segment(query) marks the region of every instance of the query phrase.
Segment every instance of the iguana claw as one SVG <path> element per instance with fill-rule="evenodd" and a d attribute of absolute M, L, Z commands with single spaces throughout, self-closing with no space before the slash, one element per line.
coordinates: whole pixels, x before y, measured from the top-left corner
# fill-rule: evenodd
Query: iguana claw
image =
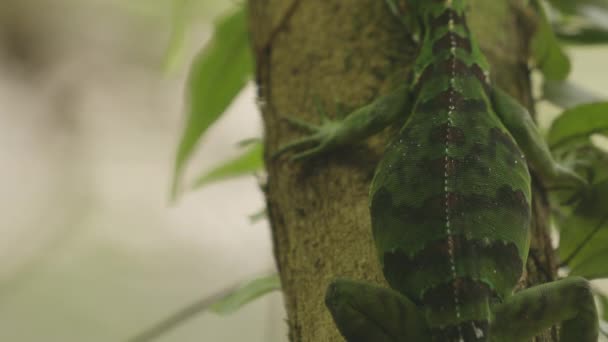
<path fill-rule="evenodd" d="M 271 156 L 274 158 L 278 157 L 288 151 L 293 150 L 295 151 L 304 150 L 290 157 L 291 161 L 301 160 L 321 154 L 335 146 L 337 139 L 339 129 L 341 125 L 340 122 L 334 121 L 328 121 L 319 126 L 304 122 L 302 120 L 291 117 L 284 118 L 292 125 L 308 130 L 311 134 L 303 138 L 293 141 L 282 146 Z M 306 148 L 306 146 L 309 146 L 311 145 L 314 147 Z"/>
<path fill-rule="evenodd" d="M 279 149 L 271 157 L 276 158 L 285 153 L 291 150 L 296 151 L 302 151 L 290 157 L 290 161 L 296 161 L 305 159 L 319 155 L 335 147 L 338 143 L 338 139 L 339 133 L 342 123 L 328 118 L 319 102 L 315 101 L 316 112 L 320 115 L 322 123 L 319 125 L 314 124 L 293 116 L 281 116 L 282 118 L 295 127 L 308 131 L 310 134 L 307 136 L 288 143 L 279 147 Z M 309 148 L 306 146 L 314 146 Z"/>

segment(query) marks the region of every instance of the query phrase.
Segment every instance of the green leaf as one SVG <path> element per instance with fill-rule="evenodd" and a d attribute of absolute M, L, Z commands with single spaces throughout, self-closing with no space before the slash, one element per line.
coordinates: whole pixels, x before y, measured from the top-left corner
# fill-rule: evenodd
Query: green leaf
<path fill-rule="evenodd" d="M 551 5 L 563 12 L 566 13 L 571 14 L 575 13 L 576 9 L 576 5 L 577 1 L 567 0 L 550 0 Z"/>
<path fill-rule="evenodd" d="M 608 277 L 608 247 L 608 180 L 592 186 L 588 193 L 573 212 L 560 226 L 560 244 L 558 251 L 560 258 L 571 270 L 570 275 L 579 275 L 591 279 L 595 279 Z"/>
<path fill-rule="evenodd" d="M 608 296 L 599 290 L 600 289 L 593 288 L 593 292 L 599 307 L 599 318 L 600 322 L 599 331 L 602 336 L 608 337 L 608 331 L 605 331 L 602 325 L 606 325 L 608 321 Z"/>
<path fill-rule="evenodd" d="M 186 39 L 186 35 L 188 23 L 188 5 L 187 7 L 188 0 L 173 0 L 172 18 L 171 29 L 171 33 L 163 64 L 164 64 L 163 69 L 167 72 L 171 72 L 179 65 L 183 58 L 184 48 L 184 43 Z"/>
<path fill-rule="evenodd" d="M 199 188 L 210 183 L 255 172 L 263 168 L 264 164 L 263 157 L 263 145 L 261 142 L 257 142 L 250 146 L 244 153 L 238 157 L 229 161 L 198 178 L 192 188 Z"/>
<path fill-rule="evenodd" d="M 250 215 L 249 218 L 251 224 L 254 224 L 262 220 L 267 219 L 268 215 L 267 208 L 265 207 L 260 210 Z"/>
<path fill-rule="evenodd" d="M 602 98 L 594 93 L 570 81 L 556 81 L 546 80 L 543 84 L 543 97 L 552 103 L 563 108 L 571 108 L 580 105 L 589 103 L 602 101 Z"/>
<path fill-rule="evenodd" d="M 555 35 L 542 5 L 538 0 L 533 0 L 532 4 L 535 8 L 539 16 L 539 20 L 538 27 L 531 41 L 532 56 L 536 65 L 543 74 L 546 79 L 555 80 L 562 80 L 566 78 L 570 72 L 571 66 L 569 58 L 562 49 Z"/>
<path fill-rule="evenodd" d="M 206 131 L 221 115 L 245 85 L 252 71 L 252 60 L 248 40 L 245 10 L 241 8 L 236 12 L 224 18 L 217 23 L 214 35 L 210 43 L 196 58 L 191 68 L 187 90 L 187 115 L 186 124 L 179 145 L 175 161 L 172 193 L 173 199 L 177 196 L 181 179 L 185 165 L 193 152 L 198 142 Z"/>
<path fill-rule="evenodd" d="M 586 0 L 587 3 L 581 4 L 577 7 L 577 11 L 579 15 L 586 19 L 590 24 L 594 25 L 599 28 L 608 29 L 608 1 L 602 0 Z"/>
<path fill-rule="evenodd" d="M 281 289 L 280 279 L 277 273 L 272 275 L 254 280 L 240 288 L 220 299 L 211 306 L 210 310 L 218 314 L 224 315 L 232 313 L 253 300 L 273 291 Z"/>
<path fill-rule="evenodd" d="M 608 267 L 607 263 L 608 253 L 607 249 L 600 250 L 599 246 L 594 245 L 591 247 L 585 248 L 590 250 L 595 249 L 599 250 L 595 254 L 585 253 L 585 259 L 583 259 L 577 263 L 571 269 L 570 275 L 575 276 L 581 276 L 591 280 L 606 278 L 608 277 Z M 607 242 L 608 240 L 605 236 L 607 234 L 602 234 L 602 241 Z M 606 230 L 607 224 L 605 224 L 601 229 Z"/>
<path fill-rule="evenodd" d="M 553 0 L 552 5 L 560 10 L 566 15 L 555 17 L 553 24 L 556 34 L 560 39 L 568 43 L 575 44 L 604 44 L 608 43 L 608 0 L 580 0 L 576 1 L 568 0 Z"/>
<path fill-rule="evenodd" d="M 245 147 L 253 145 L 257 143 L 263 143 L 263 139 L 255 137 L 256 138 L 248 138 L 238 141 L 237 144 L 240 147 Z"/>
<path fill-rule="evenodd" d="M 608 338 L 608 331 L 603 330 L 602 326 L 600 324 L 599 330 L 600 334 L 606 338 Z"/>
<path fill-rule="evenodd" d="M 573 149 L 563 150 L 554 155 L 560 164 L 574 170 L 579 175 L 583 176 L 591 186 L 608 181 L 608 153 L 600 149 L 593 144 L 588 143 L 579 146 Z M 575 189 L 568 187 L 555 187 L 549 190 L 550 201 L 552 204 L 553 222 L 557 224 L 558 228 L 563 222 L 565 217 L 572 214 L 572 212 L 586 196 L 587 190 Z"/>
<path fill-rule="evenodd" d="M 150 327 L 142 331 L 128 340 L 128 342 L 142 342 L 155 341 L 161 336 L 181 325 L 201 313 L 210 310 L 223 314 L 231 313 L 247 303 L 265 294 L 274 290 L 280 289 L 280 282 L 277 273 L 255 280 L 244 286 L 232 286 L 225 289 L 216 294 L 201 299 L 184 307 L 168 316 Z"/>
<path fill-rule="evenodd" d="M 604 44 L 608 43 L 608 0 L 551 0 L 551 4 L 565 15 L 554 21 L 554 28 L 558 37 L 568 43 L 579 44 Z"/>
<path fill-rule="evenodd" d="M 608 0 L 550 0 L 551 5 L 563 12 L 570 15 L 583 13 L 587 11 L 608 10 Z"/>
<path fill-rule="evenodd" d="M 550 129 L 548 138 L 549 144 L 552 149 L 576 143 L 587 142 L 592 134 L 604 134 L 608 133 L 608 102 L 597 102 L 599 103 L 585 104 L 569 109 L 564 112 L 554 121 Z"/>
<path fill-rule="evenodd" d="M 566 43 L 571 44 L 589 45 L 604 44 L 608 44 L 608 30 L 598 27 L 583 27 L 575 29 L 565 29 L 559 25 L 554 25 L 555 31 L 558 38 Z"/>
<path fill-rule="evenodd" d="M 608 296 L 604 294 L 597 291 L 594 291 L 595 294 L 598 301 L 600 305 L 601 314 L 600 319 L 604 321 L 608 322 Z"/>
<path fill-rule="evenodd" d="M 577 149 L 574 157 L 578 160 L 578 164 L 575 167 L 576 172 L 582 175 L 586 175 L 589 182 L 594 184 L 603 182 L 608 180 L 608 153 L 600 149 L 593 145 L 584 145 Z"/>

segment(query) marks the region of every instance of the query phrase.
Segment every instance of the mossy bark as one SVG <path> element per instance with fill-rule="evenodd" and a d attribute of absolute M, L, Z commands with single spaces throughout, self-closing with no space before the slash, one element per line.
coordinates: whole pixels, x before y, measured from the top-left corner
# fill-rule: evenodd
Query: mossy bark
<path fill-rule="evenodd" d="M 376 165 L 393 127 L 361 143 L 303 163 L 291 163 L 284 159 L 273 159 L 268 156 L 281 145 L 303 134 L 288 125 L 279 116 L 290 114 L 315 122 L 319 120 L 314 104 L 317 99 L 331 116 L 338 116 L 366 103 L 404 81 L 416 53 L 416 47 L 398 20 L 390 14 L 383 0 L 249 0 L 250 25 L 256 60 L 256 78 L 265 127 L 268 176 L 267 199 L 276 259 L 283 285 L 291 341 L 319 342 L 342 341 L 324 305 L 325 289 L 330 280 L 338 276 L 384 283 L 372 243 L 368 207 L 368 189 Z M 493 81 L 528 105 L 532 104 L 527 57 L 531 27 L 522 24 L 521 0 L 470 0 L 469 24 L 491 63 Z M 535 216 L 532 249 L 528 263 L 527 281 L 522 282 L 522 287 L 554 278 L 555 264 L 548 234 L 547 207 L 543 190 L 537 186 L 534 195 Z M 549 333 L 538 341 L 554 341 L 553 334 Z"/>

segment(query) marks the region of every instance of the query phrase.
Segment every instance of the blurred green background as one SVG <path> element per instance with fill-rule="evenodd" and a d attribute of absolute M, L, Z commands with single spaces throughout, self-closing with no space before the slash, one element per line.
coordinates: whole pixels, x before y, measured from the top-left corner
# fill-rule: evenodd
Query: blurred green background
<path fill-rule="evenodd" d="M 251 223 L 247 217 L 263 208 L 263 200 L 254 176 L 211 185 L 199 191 L 185 193 L 173 206 L 168 202 L 175 151 L 183 123 L 183 94 L 189 63 L 211 35 L 212 20 L 236 3 L 232 1 L 188 0 L 184 17 L 189 24 L 187 34 L 170 48 L 174 0 L 1 0 L 0 5 L 0 184 L 0 319 L 0 341 L 21 342 L 125 341 L 181 308 L 233 284 L 263 274 L 274 267 L 267 222 Z M 273 293 L 225 318 L 202 313 L 157 340 L 166 342 L 211 341 L 287 341 L 280 293 Z M 236 143 L 243 139 L 262 135 L 252 84 L 242 93 L 219 123 L 207 134 L 190 167 L 196 172 L 237 154 Z M 608 47 L 567 48 L 574 62 L 572 79 L 608 98 L 608 79 L 603 65 L 608 59 Z M 543 128 L 559 110 L 541 102 Z"/>
<path fill-rule="evenodd" d="M 166 56 L 171 30 L 172 0 L 1 0 L 0 5 L 0 163 L 1 167 L 0 224 L 0 341 L 21 342 L 124 341 L 181 308 L 244 279 L 252 278 L 274 267 L 267 224 L 250 224 L 248 216 L 264 206 L 254 177 L 213 185 L 197 192 L 187 192 L 174 206 L 168 203 L 175 150 L 183 123 L 183 89 L 190 61 L 209 38 L 213 18 L 235 4 L 227 1 L 189 1 L 187 14 L 190 26 L 181 51 L 167 68 Z M 157 341 L 238 341 L 246 336 L 248 341 L 284 341 L 286 335 L 279 292 L 246 306 L 233 316 L 199 315 Z M 209 136 L 191 164 L 198 172 L 236 153 L 235 142 L 262 134 L 252 89 L 247 89 Z"/>

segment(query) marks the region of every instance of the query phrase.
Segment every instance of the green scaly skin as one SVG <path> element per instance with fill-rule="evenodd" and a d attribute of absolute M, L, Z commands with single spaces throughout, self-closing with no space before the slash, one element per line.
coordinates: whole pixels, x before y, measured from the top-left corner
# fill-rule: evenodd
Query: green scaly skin
<path fill-rule="evenodd" d="M 404 120 L 405 124 L 386 149 L 371 185 L 370 206 L 373 236 L 384 275 L 391 289 L 345 279 L 336 280 L 328 288 L 326 303 L 341 334 L 350 342 L 417 341 L 527 341 L 550 326 L 561 323 L 561 341 L 597 342 L 597 314 L 588 282 L 581 278 L 569 278 L 542 285 L 513 294 L 513 290 L 522 274 L 528 251 L 531 214 L 531 183 L 528 164 L 547 182 L 566 182 L 578 185 L 583 183 L 577 175 L 555 163 L 545 143 L 524 107 L 508 95 L 490 84 L 487 62 L 466 25 L 465 0 L 409 0 L 417 15 L 422 39 L 419 56 L 414 67 L 413 81 L 355 111 L 341 121 L 326 120 L 319 127 L 288 117 L 289 122 L 312 131 L 311 135 L 282 147 L 279 151 L 299 150 L 294 159 L 305 158 L 323 153 L 335 147 L 361 140 L 397 120 Z"/>

